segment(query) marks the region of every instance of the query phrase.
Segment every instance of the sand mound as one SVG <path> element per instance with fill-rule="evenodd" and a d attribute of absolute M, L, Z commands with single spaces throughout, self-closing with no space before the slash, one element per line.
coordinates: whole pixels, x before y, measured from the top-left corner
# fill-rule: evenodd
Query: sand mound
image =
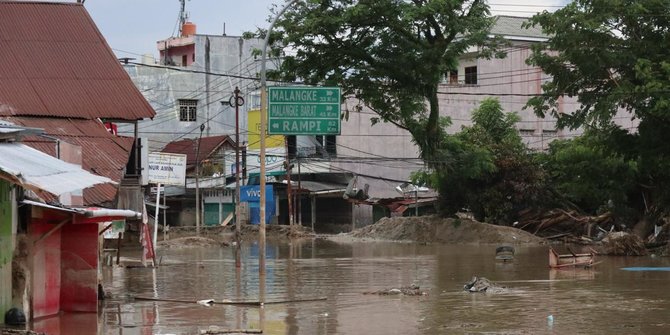
<path fill-rule="evenodd" d="M 487 224 L 467 219 L 451 218 L 443 218 L 436 216 L 423 216 L 419 217 L 406 217 L 384 218 L 372 225 L 355 230 L 351 233 L 353 237 L 420 242 L 433 242 L 454 244 L 458 243 L 507 244 L 537 244 L 544 243 L 543 239 L 522 230 L 510 227 Z"/>

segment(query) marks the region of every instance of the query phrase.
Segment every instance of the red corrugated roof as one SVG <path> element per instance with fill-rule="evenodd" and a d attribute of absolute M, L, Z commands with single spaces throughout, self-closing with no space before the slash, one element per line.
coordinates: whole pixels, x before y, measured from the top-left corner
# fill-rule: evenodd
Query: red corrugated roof
<path fill-rule="evenodd" d="M 168 143 L 162 151 L 166 153 L 187 154 L 187 165 L 190 166 L 195 165 L 196 150 L 197 148 L 198 138 L 194 139 L 185 139 Z M 225 143 L 229 142 L 232 147 L 235 147 L 234 141 L 227 135 L 222 135 L 220 136 L 202 137 L 200 140 L 200 146 L 199 150 L 198 161 L 202 161 L 208 158 L 213 154 Z"/>
<path fill-rule="evenodd" d="M 133 139 L 129 137 L 121 137 L 110 134 L 101 122 L 96 120 L 18 117 L 4 117 L 3 119 L 19 125 L 44 129 L 45 133 L 62 141 L 82 147 L 82 167 L 89 172 L 107 177 L 117 182 L 121 181 L 133 143 Z M 113 202 L 116 197 L 118 186 L 109 184 L 102 184 L 84 190 L 84 204 L 88 206 L 93 205 L 101 205 L 109 202 Z M 56 141 L 43 137 L 32 136 L 24 139 L 23 143 L 55 157 L 56 149 Z"/>
<path fill-rule="evenodd" d="M 88 14 L 84 6 L 74 3 L 58 3 L 7 1 L 0 1 L 0 116 L 42 116 L 131 120 L 154 117 L 155 112 L 134 85 Z"/>

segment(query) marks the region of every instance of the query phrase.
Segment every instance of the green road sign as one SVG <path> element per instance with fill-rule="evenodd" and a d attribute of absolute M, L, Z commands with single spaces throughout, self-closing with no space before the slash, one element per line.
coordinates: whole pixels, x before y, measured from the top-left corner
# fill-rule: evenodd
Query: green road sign
<path fill-rule="evenodd" d="M 270 87 L 268 91 L 268 133 L 274 135 L 339 135 L 341 130 L 340 116 L 341 112 L 339 87 Z"/>

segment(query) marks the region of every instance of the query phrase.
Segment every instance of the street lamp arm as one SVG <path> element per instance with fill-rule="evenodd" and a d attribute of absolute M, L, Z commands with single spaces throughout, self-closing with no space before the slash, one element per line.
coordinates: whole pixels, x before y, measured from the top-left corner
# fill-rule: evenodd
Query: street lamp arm
<path fill-rule="evenodd" d="M 285 13 L 288 8 L 300 0 L 291 0 L 284 5 L 284 6 L 273 19 L 269 26 L 265 36 L 263 45 L 262 50 L 261 69 L 260 78 L 261 89 L 264 89 L 266 86 L 266 71 L 267 49 L 268 45 L 270 36 L 275 24 L 281 16 Z"/>

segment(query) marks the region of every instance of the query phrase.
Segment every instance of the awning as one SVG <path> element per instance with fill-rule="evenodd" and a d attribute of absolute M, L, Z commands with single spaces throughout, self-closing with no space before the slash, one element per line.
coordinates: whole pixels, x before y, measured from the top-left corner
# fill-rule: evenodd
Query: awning
<path fill-rule="evenodd" d="M 136 212 L 131 210 L 121 209 L 95 208 L 79 208 L 63 207 L 51 205 L 40 202 L 29 200 L 24 200 L 20 203 L 65 212 L 81 215 L 87 218 L 101 218 L 114 217 L 134 219 L 141 219 L 143 213 Z"/>
<path fill-rule="evenodd" d="M 28 189 L 36 189 L 58 195 L 84 189 L 98 184 L 109 183 L 114 183 L 111 179 L 92 174 L 77 165 L 65 162 L 25 145 L 18 143 L 0 143 L 0 173 L 8 175 L 10 180 Z"/>
<path fill-rule="evenodd" d="M 291 183 L 292 187 L 297 187 L 299 183 L 301 189 L 307 190 L 314 195 L 332 194 L 339 193 L 345 193 L 347 185 L 329 182 L 315 181 L 303 181 L 299 182 L 292 180 Z"/>

